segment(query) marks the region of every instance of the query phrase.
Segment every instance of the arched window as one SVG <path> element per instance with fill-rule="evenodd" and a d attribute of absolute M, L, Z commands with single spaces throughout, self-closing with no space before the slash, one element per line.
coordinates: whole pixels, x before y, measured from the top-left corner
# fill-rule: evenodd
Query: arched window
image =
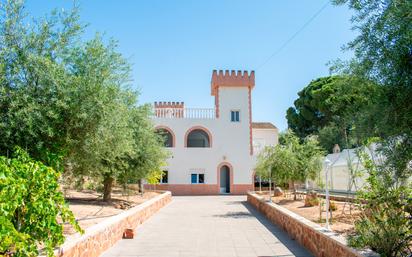
<path fill-rule="evenodd" d="M 172 133 L 168 130 L 164 128 L 158 128 L 157 130 L 156 128 L 156 133 L 157 133 L 162 137 L 164 138 L 164 146 L 167 147 L 174 147 L 174 142 Z"/>
<path fill-rule="evenodd" d="M 201 129 L 195 129 L 191 131 L 188 133 L 187 138 L 186 146 L 189 147 L 210 147 L 211 143 L 210 141 L 209 134 L 205 131 Z"/>

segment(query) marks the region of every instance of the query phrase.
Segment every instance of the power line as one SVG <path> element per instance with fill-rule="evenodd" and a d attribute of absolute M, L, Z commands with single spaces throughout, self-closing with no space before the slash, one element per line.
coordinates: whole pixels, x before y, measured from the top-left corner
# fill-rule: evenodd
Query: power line
<path fill-rule="evenodd" d="M 291 41 L 309 25 L 329 4 L 329 0 L 327 0 L 324 5 L 322 5 L 320 9 L 308 20 L 304 23 L 302 27 L 301 27 L 289 38 L 275 51 L 263 62 L 258 66 L 257 66 L 256 70 L 260 69 L 262 67 L 266 64 L 274 57 L 282 51 Z"/>

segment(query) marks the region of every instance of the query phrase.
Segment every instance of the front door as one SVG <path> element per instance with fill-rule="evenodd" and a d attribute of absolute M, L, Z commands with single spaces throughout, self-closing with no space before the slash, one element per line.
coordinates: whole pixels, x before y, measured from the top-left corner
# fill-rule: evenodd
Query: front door
<path fill-rule="evenodd" d="M 221 167 L 220 172 L 220 193 L 230 193 L 230 171 L 228 166 L 225 165 Z"/>

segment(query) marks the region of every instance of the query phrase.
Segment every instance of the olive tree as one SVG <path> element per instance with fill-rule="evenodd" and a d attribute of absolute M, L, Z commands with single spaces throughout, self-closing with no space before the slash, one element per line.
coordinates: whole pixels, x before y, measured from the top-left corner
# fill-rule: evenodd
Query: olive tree
<path fill-rule="evenodd" d="M 361 211 L 361 218 L 355 222 L 355 233 L 349 237 L 349 242 L 351 246 L 362 248 L 366 246 L 381 254 L 383 256 L 393 257 L 402 256 L 408 256 L 412 250 L 411 239 L 412 241 L 412 185 L 411 181 L 405 180 L 400 184 L 396 178 L 398 171 L 392 165 L 388 165 L 387 161 L 383 161 L 376 158 L 372 158 L 362 150 L 359 154 L 361 161 L 368 175 L 365 186 L 358 193 L 358 205 Z"/>
<path fill-rule="evenodd" d="M 271 178 L 278 183 L 290 183 L 292 186 L 295 193 L 295 200 L 296 198 L 296 191 L 295 182 L 304 182 L 308 179 L 316 179 L 322 167 L 323 150 L 319 145 L 315 137 L 307 137 L 302 143 L 299 139 L 292 131 L 289 130 L 281 135 L 280 144 L 272 147 L 267 147 L 259 154 L 256 168 L 257 174 L 265 178 Z"/>
<path fill-rule="evenodd" d="M 84 26 L 80 22 L 77 6 L 67 12 L 53 11 L 48 18 L 30 20 L 24 10 L 24 1 L 9 1 L 0 2 L 0 10 L 3 17 L 0 21 L 0 152 L 5 155 L 11 152 L 14 146 L 19 146 L 28 151 L 32 157 L 56 168 L 64 169 L 64 176 L 79 179 L 86 176 L 104 185 L 104 200 L 110 200 L 111 189 L 118 176 L 126 177 L 126 172 L 143 179 L 154 170 L 159 170 L 164 158 L 159 138 L 154 133 L 153 125 L 150 121 L 150 108 L 138 105 L 138 92 L 131 89 L 130 64 L 117 49 L 117 42 L 113 40 L 106 41 L 98 34 L 90 40 L 85 41 L 81 39 Z M 58 163 L 48 162 L 51 155 L 60 157 Z"/>
<path fill-rule="evenodd" d="M 410 182 L 412 174 L 411 162 L 412 158 L 412 102 L 409 98 L 412 94 L 412 2 L 407 0 L 380 1 L 364 0 L 334 0 L 334 4 L 341 5 L 346 4 L 354 13 L 352 18 L 353 28 L 359 32 L 356 38 L 346 45 L 346 49 L 354 51 L 354 58 L 346 63 L 339 62 L 333 68 L 340 73 L 358 77 L 372 81 L 380 86 L 383 92 L 371 112 L 376 118 L 372 123 L 381 139 L 379 151 L 383 154 L 385 161 L 381 163 L 377 163 L 366 156 L 361 156 L 368 175 L 366 188 L 361 192 L 359 197 L 366 200 L 362 217 L 355 227 L 356 234 L 350 241 L 353 246 L 360 247 L 370 247 L 383 256 L 406 256 L 411 254 L 410 244 L 412 236 L 411 219 L 411 201 Z"/>

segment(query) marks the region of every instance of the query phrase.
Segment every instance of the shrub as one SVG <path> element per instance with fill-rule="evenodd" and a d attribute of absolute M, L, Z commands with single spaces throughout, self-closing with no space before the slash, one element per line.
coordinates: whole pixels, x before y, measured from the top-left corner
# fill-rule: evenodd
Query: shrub
<path fill-rule="evenodd" d="M 44 245 L 47 256 L 53 256 L 53 249 L 64 242 L 63 229 L 63 222 L 69 222 L 78 232 L 83 232 L 76 221 L 73 214 L 65 203 L 63 195 L 58 184 L 59 172 L 39 162 L 32 160 L 27 153 L 17 147 L 14 154 L 15 158 L 9 159 L 0 155 L 0 255 L 27 256 L 38 256 L 38 245 Z"/>
<path fill-rule="evenodd" d="M 337 206 L 336 202 L 332 201 L 329 201 L 329 210 L 332 211 L 336 211 L 337 210 Z"/>
<path fill-rule="evenodd" d="M 360 219 L 355 224 L 355 234 L 349 237 L 349 244 L 354 247 L 360 248 L 369 247 L 378 253 L 382 256 L 389 257 L 407 256 L 411 253 L 412 229 L 412 186 L 410 182 L 404 180 L 396 181 L 393 173 L 400 170 L 395 170 L 385 163 L 382 165 L 377 164 L 368 157 L 365 153 L 360 153 L 362 162 L 368 173 L 366 188 L 362 191 L 358 192 L 358 197 L 362 215 Z"/>
<path fill-rule="evenodd" d="M 306 197 L 305 198 L 305 205 L 303 206 L 307 207 L 318 206 L 320 202 L 320 201 L 318 197 L 316 192 L 311 192 L 313 193 L 308 193 Z"/>
<path fill-rule="evenodd" d="M 83 177 L 78 177 L 80 178 L 75 178 L 74 187 L 75 190 L 78 191 L 82 191 L 85 187 L 85 182 Z"/>
<path fill-rule="evenodd" d="M 98 191 L 97 190 L 98 187 L 102 187 L 101 184 L 102 183 L 99 183 L 93 180 L 90 179 L 89 178 L 85 184 L 85 189 L 94 191 Z"/>

